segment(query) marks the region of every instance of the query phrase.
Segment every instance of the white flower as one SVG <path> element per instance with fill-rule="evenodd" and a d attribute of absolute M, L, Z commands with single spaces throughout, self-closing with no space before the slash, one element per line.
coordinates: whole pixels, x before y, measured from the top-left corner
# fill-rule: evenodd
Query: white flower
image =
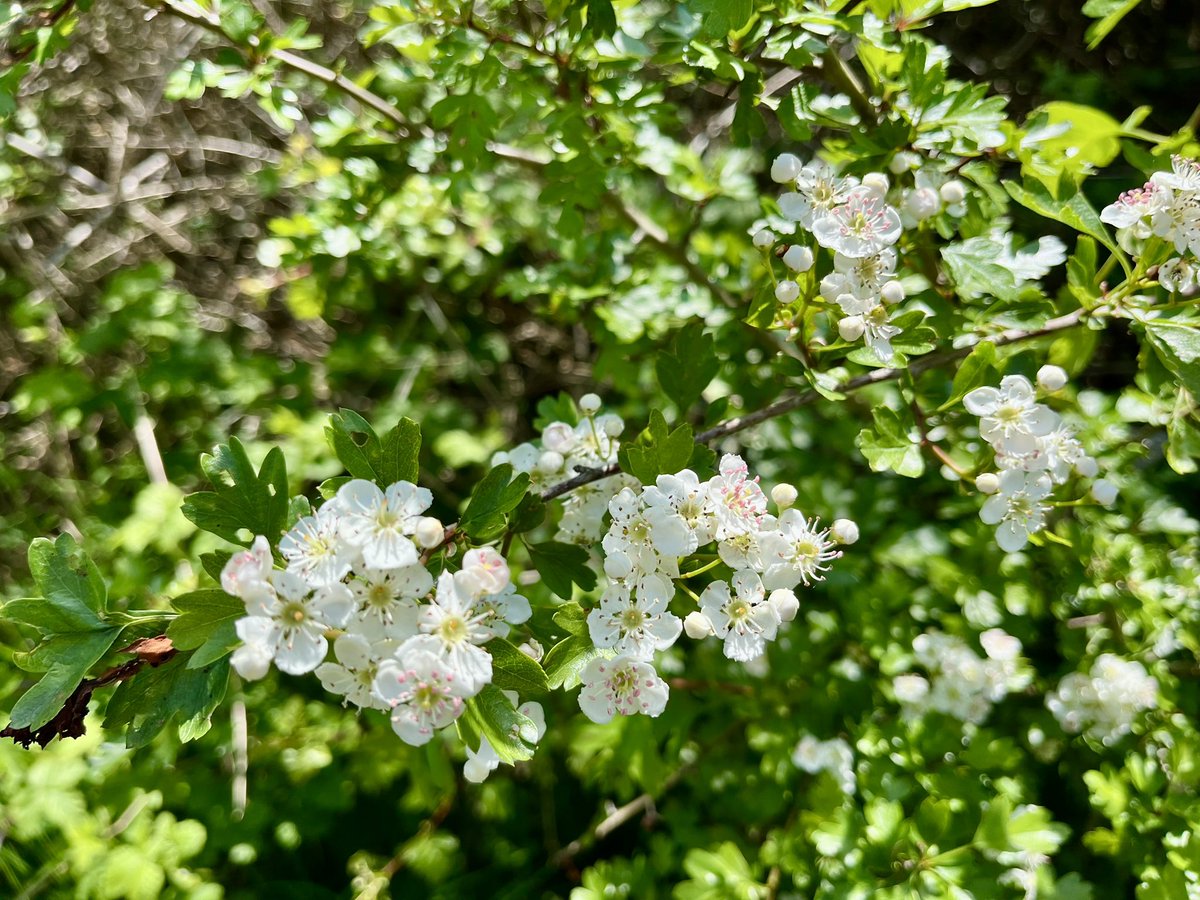
<path fill-rule="evenodd" d="M 696 538 L 682 517 L 668 505 L 648 506 L 631 490 L 625 487 L 611 500 L 608 507 L 612 518 L 610 527 L 602 542 L 605 552 L 611 554 L 619 552 L 627 556 L 639 572 L 661 571 L 672 577 L 678 576 L 678 559 L 696 550 Z"/>
<path fill-rule="evenodd" d="M 432 496 L 428 490 L 403 481 L 392 484 L 384 491 L 370 481 L 354 478 L 339 489 L 334 501 L 341 511 L 341 532 L 347 542 L 360 550 L 364 562 L 369 568 L 388 569 L 417 564 L 419 557 L 416 546 L 410 538 L 415 533 L 419 519 L 432 503 Z"/>
<path fill-rule="evenodd" d="M 898 283 L 894 281 L 897 254 L 891 247 L 885 247 L 876 253 L 856 258 L 839 253 L 834 254 L 834 270 L 823 278 L 820 285 L 820 292 L 823 298 L 831 302 L 838 302 L 841 295 L 848 294 L 860 302 L 860 306 L 849 308 L 848 301 L 841 301 L 840 305 L 850 314 L 859 314 L 880 301 L 885 287 Z"/>
<path fill-rule="evenodd" d="M 815 220 L 846 201 L 850 191 L 858 185 L 856 179 L 838 177 L 829 166 L 817 160 L 802 168 L 796 180 L 796 192 L 783 194 L 779 199 L 780 212 L 787 218 L 798 223 L 806 230 L 812 230 Z"/>
<path fill-rule="evenodd" d="M 220 581 L 222 588 L 226 593 L 244 600 L 272 592 L 268 579 L 273 567 L 272 555 L 268 541 L 264 536 L 258 535 L 255 539 L 250 549 L 234 554 L 223 568 Z"/>
<path fill-rule="evenodd" d="M 463 711 L 465 698 L 469 695 L 469 690 L 457 673 L 442 658 L 420 650 L 413 650 L 404 654 L 403 658 L 386 660 L 380 663 L 373 687 L 378 698 L 391 712 L 390 716 L 393 729 L 404 742 L 419 747 L 431 740 L 434 730 L 452 724 Z"/>
<path fill-rule="evenodd" d="M 893 691 L 897 701 L 903 704 L 915 705 L 924 702 L 929 693 L 930 687 L 929 681 L 924 677 L 917 674 L 908 673 L 896 676 L 893 680 Z"/>
<path fill-rule="evenodd" d="M 1133 237 L 1144 238 L 1149 236 L 1150 230 L 1145 220 L 1154 214 L 1160 207 L 1169 191 L 1162 190 L 1151 180 L 1142 187 L 1123 192 L 1114 203 L 1104 207 L 1100 214 L 1101 220 L 1123 231 L 1130 230 Z"/>
<path fill-rule="evenodd" d="M 996 533 L 997 543 L 1005 552 L 1014 552 L 1024 547 L 1028 541 L 1029 534 L 1037 532 L 1043 527 L 1046 507 L 1040 503 L 1050 494 L 1052 487 L 1051 479 L 1043 474 L 1028 473 L 1018 469 L 1010 469 L 1001 474 L 999 480 L 999 493 L 990 497 L 983 505 L 980 516 L 985 523 L 999 526 Z"/>
<path fill-rule="evenodd" d="M 748 468 L 742 457 L 727 453 L 721 460 L 718 474 L 706 482 L 708 497 L 717 522 L 715 537 L 720 540 L 736 535 L 757 531 L 766 512 L 767 499 L 756 479 L 748 479 Z"/>
<path fill-rule="evenodd" d="M 505 559 L 491 547 L 480 547 L 466 552 L 463 557 L 462 568 L 454 577 L 458 588 L 474 598 L 484 594 L 497 594 L 510 584 L 511 574 Z"/>
<path fill-rule="evenodd" d="M 829 211 L 813 222 L 812 232 L 820 245 L 854 258 L 860 258 L 874 255 L 898 240 L 901 232 L 900 216 L 882 198 L 868 188 L 856 188 L 850 192 L 845 203 Z"/>
<path fill-rule="evenodd" d="M 279 545 L 280 554 L 287 560 L 287 569 L 301 577 L 312 586 L 329 585 L 339 582 L 350 570 L 356 552 L 341 536 L 339 510 L 333 504 L 325 504 L 315 515 L 301 518 L 281 539 Z"/>
<path fill-rule="evenodd" d="M 702 546 L 712 541 L 717 531 L 717 520 L 709 499 L 707 483 L 701 483 L 696 473 L 688 468 L 672 475 L 666 474 L 658 476 L 655 485 L 644 489 L 642 497 L 646 506 L 669 508 L 681 518 L 695 539 L 695 546 Z"/>
<path fill-rule="evenodd" d="M 385 642 L 380 648 L 374 648 L 368 639 L 360 635 L 345 632 L 334 641 L 334 652 L 337 662 L 323 662 L 316 668 L 315 673 L 324 688 L 361 708 L 388 709 L 387 704 L 372 691 L 380 659 L 390 648 L 390 642 Z"/>
<path fill-rule="evenodd" d="M 724 656 L 745 663 L 764 654 L 766 642 L 775 639 L 780 622 L 777 609 L 766 600 L 763 582 L 756 573 L 743 570 L 732 575 L 732 593 L 728 582 L 716 581 L 708 585 L 700 596 L 700 610 L 712 625 L 714 634 L 724 639 Z"/>
<path fill-rule="evenodd" d="M 1026 454 L 1035 452 L 1038 448 L 1037 437 L 1046 435 L 1059 424 L 1058 416 L 1048 408 L 1036 403 L 1033 386 L 1024 376 L 1010 375 L 1003 378 L 999 388 L 981 387 L 971 391 L 963 398 L 964 405 L 969 412 L 981 417 L 980 434 L 987 441 L 1005 453 Z"/>
<path fill-rule="evenodd" d="M 1187 193 L 1195 193 L 1200 192 L 1200 165 L 1197 161 L 1185 158 L 1179 155 L 1173 155 L 1171 159 L 1172 165 L 1172 172 L 1156 172 L 1150 177 L 1153 183 Z"/>
<path fill-rule="evenodd" d="M 465 748 L 467 759 L 463 768 L 465 779 L 473 783 L 481 783 L 500 765 L 500 759 L 487 737 L 481 737 L 479 750 L 473 750 L 469 747 Z M 536 740 L 539 741 L 545 734 L 546 726 L 543 708 L 536 702 L 530 701 L 516 707 L 519 713 L 532 721 L 536 730 Z M 516 706 L 517 698 L 515 692 L 503 691 L 504 695 Z"/>
<path fill-rule="evenodd" d="M 1076 671 L 1064 677 L 1055 691 L 1046 696 L 1046 705 L 1066 732 L 1073 733 L 1083 732 L 1106 745 L 1111 745 L 1130 731 L 1140 712 L 1157 707 L 1158 683 L 1140 663 L 1105 653 L 1096 659 L 1088 676 Z"/>
<path fill-rule="evenodd" d="M 261 602 L 255 610 L 258 614 L 239 620 L 234 627 L 246 646 L 235 652 L 232 662 L 240 674 L 249 679 L 262 677 L 266 672 L 265 660 L 273 659 L 279 669 L 288 674 L 298 675 L 313 671 L 324 660 L 328 647 L 324 633 L 328 628 L 343 625 L 351 613 L 352 603 L 349 590 L 341 584 L 317 590 L 313 595 L 308 584 L 294 572 L 276 571 L 269 576 L 273 594 Z"/>
<path fill-rule="evenodd" d="M 258 680 L 266 676 L 275 652 L 279 637 L 279 628 L 273 619 L 261 616 L 250 616 L 238 620 L 235 624 L 235 632 L 244 645 L 235 649 L 231 657 L 231 664 L 241 677 L 249 681 Z"/>
<path fill-rule="evenodd" d="M 663 712 L 668 699 L 669 689 L 650 663 L 620 655 L 610 659 L 600 657 L 591 660 L 579 674 L 583 685 L 579 698 L 580 708 L 589 719 L 599 724 L 608 723 L 616 714 L 625 715 L 644 714 L 655 718 Z"/>
<path fill-rule="evenodd" d="M 1198 282 L 1196 265 L 1189 259 L 1175 257 L 1168 260 L 1159 266 L 1157 278 L 1161 286 L 1170 292 L 1189 295 L 1195 292 Z"/>
<path fill-rule="evenodd" d="M 528 599 L 518 593 L 512 584 L 508 584 L 500 591 L 494 594 L 486 594 L 476 599 L 476 608 L 483 617 L 482 626 L 488 629 L 495 637 L 507 638 L 511 632 L 511 625 L 524 623 L 532 616 L 532 610 Z"/>
<path fill-rule="evenodd" d="M 432 654 L 455 676 L 464 696 L 473 696 L 492 679 L 492 658 L 480 645 L 493 638 L 493 633 L 482 623 L 490 614 L 478 608 L 471 599 L 458 590 L 454 577 L 446 571 L 439 576 L 434 600 L 420 608 L 418 618 L 421 634 L 408 639 L 399 649 L 398 655 L 402 662 L 415 652 Z"/>
<path fill-rule="evenodd" d="M 901 333 L 901 329 L 890 324 L 888 310 L 881 304 L 877 304 L 862 315 L 865 328 L 865 344 L 876 356 L 880 361 L 886 364 L 892 364 L 894 357 L 894 353 L 890 341 Z"/>
<path fill-rule="evenodd" d="M 682 630 L 682 621 L 668 610 L 668 604 L 675 592 L 670 580 L 658 575 L 650 575 L 641 580 L 635 593 L 629 587 L 619 584 L 610 584 L 601 597 L 600 606 L 588 614 L 589 633 L 595 646 L 602 649 L 610 649 L 637 659 L 650 659 L 656 650 L 665 649 L 675 643 Z"/>
<path fill-rule="evenodd" d="M 355 600 L 355 610 L 346 628 L 372 641 L 386 639 L 403 640 L 418 633 L 416 600 L 428 594 L 433 587 L 433 578 L 423 566 L 415 565 L 393 570 L 364 569 L 348 583 Z"/>
<path fill-rule="evenodd" d="M 783 153 L 773 161 L 770 172 L 771 179 L 778 183 L 786 183 L 794 181 L 799 175 L 803 167 L 799 158 L 789 153 Z"/>
<path fill-rule="evenodd" d="M 801 583 L 806 586 L 825 578 L 822 573 L 829 570 L 829 563 L 842 555 L 831 538 L 829 529 L 818 529 L 818 519 L 806 519 L 802 512 L 794 508 L 782 512 L 778 520 L 778 531 L 764 532 L 761 539 L 764 565 L 763 582 L 768 589 L 792 588 Z"/>

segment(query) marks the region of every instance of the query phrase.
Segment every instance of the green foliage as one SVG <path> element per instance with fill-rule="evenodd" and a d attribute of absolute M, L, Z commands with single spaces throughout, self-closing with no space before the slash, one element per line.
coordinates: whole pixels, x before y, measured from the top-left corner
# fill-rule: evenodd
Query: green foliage
<path fill-rule="evenodd" d="M 711 455 L 695 444 L 693 431 L 690 425 L 683 423 L 670 430 L 660 410 L 652 410 L 647 428 L 639 437 L 637 442 L 624 445 L 619 452 L 619 459 L 622 469 L 635 477 L 644 484 L 653 484 L 658 475 L 676 472 L 691 465 L 703 468 L 705 459 L 711 460 Z"/>
<path fill-rule="evenodd" d="M 596 574 L 589 564 L 589 555 L 583 547 L 550 541 L 527 546 L 531 562 L 549 589 L 554 593 L 567 600 L 572 599 L 573 585 L 577 585 L 585 592 L 593 589 L 596 585 Z"/>
<path fill-rule="evenodd" d="M 461 517 L 459 524 L 463 531 L 473 539 L 482 542 L 495 539 L 505 530 L 507 515 L 520 507 L 527 494 L 530 477 L 524 473 L 514 475 L 512 465 L 505 463 L 491 469 L 478 485 Z"/>
<path fill-rule="evenodd" d="M 419 457 L 421 445 L 421 431 L 417 423 L 407 417 L 402 419 L 381 438 L 377 434 L 368 422 L 355 412 L 344 409 L 330 416 L 325 432 L 326 439 L 337 457 L 352 477 L 374 481 L 383 488 L 399 481 L 417 482 L 419 475 Z"/>
<path fill-rule="evenodd" d="M 233 543 L 249 546 L 256 535 L 262 535 L 274 542 L 283 531 L 288 517 L 288 486 L 286 465 L 282 451 L 275 447 L 268 452 L 260 468 L 256 471 L 240 441 L 232 437 L 228 444 L 219 444 L 212 452 L 201 456 L 201 467 L 214 490 L 189 494 L 183 502 L 183 514 L 198 527 Z"/>
<path fill-rule="evenodd" d="M 877 407 L 872 412 L 875 427 L 864 429 L 858 436 L 857 445 L 874 471 L 893 471 L 900 475 L 915 478 L 923 473 L 925 467 L 920 445 L 910 437 L 911 424 L 889 407 Z"/>

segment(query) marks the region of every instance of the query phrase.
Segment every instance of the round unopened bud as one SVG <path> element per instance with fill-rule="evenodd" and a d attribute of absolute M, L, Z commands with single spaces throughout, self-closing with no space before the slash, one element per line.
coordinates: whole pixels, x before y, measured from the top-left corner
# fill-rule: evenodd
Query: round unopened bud
<path fill-rule="evenodd" d="M 1055 392 L 1060 390 L 1067 384 L 1068 376 L 1064 369 L 1055 365 L 1044 365 L 1037 371 L 1037 382 L 1039 387 L 1048 392 Z"/>
<path fill-rule="evenodd" d="M 762 248 L 769 248 L 775 243 L 776 237 L 774 233 L 769 229 L 762 229 L 753 236 L 753 243 L 755 247 Z"/>
<path fill-rule="evenodd" d="M 799 610 L 799 603 L 798 599 L 793 591 L 784 589 L 777 589 L 770 594 L 768 601 L 774 611 L 778 616 L 781 622 L 789 622 L 794 620 Z"/>
<path fill-rule="evenodd" d="M 541 645 L 536 639 L 531 638 L 526 642 L 521 644 L 518 648 L 518 650 L 536 662 L 540 662 L 544 654 L 544 651 Z"/>
<path fill-rule="evenodd" d="M 1000 489 L 999 476 L 994 473 L 983 473 L 976 477 L 975 482 L 976 488 L 981 492 L 985 494 L 994 494 Z"/>
<path fill-rule="evenodd" d="M 565 422 L 551 422 L 542 432 L 542 444 L 545 449 L 565 454 L 575 447 L 578 439 L 573 427 Z"/>
<path fill-rule="evenodd" d="M 862 316 L 850 316 L 841 319 L 838 324 L 838 328 L 839 334 L 844 341 L 851 342 L 858 340 L 862 336 L 865 331 L 865 324 Z"/>
<path fill-rule="evenodd" d="M 799 286 L 795 281 L 785 280 L 778 283 L 775 289 L 775 297 L 781 303 L 790 303 L 798 299 L 800 292 Z"/>
<path fill-rule="evenodd" d="M 920 161 L 919 155 L 909 151 L 902 151 L 895 154 L 889 162 L 888 167 L 889 171 L 894 174 L 899 175 L 909 171 L 917 166 Z"/>
<path fill-rule="evenodd" d="M 914 220 L 921 221 L 937 214 L 941 207 L 941 200 L 937 192 L 930 188 L 919 188 L 908 193 L 903 202 L 904 209 Z"/>
<path fill-rule="evenodd" d="M 579 398 L 578 405 L 583 414 L 589 415 L 593 414 L 599 410 L 602 402 L 600 397 L 594 393 L 588 393 Z"/>
<path fill-rule="evenodd" d="M 552 450 L 548 450 L 541 455 L 537 463 L 535 468 L 538 473 L 545 475 L 551 475 L 560 472 L 564 465 L 564 458 L 562 454 Z"/>
<path fill-rule="evenodd" d="M 705 615 L 698 611 L 693 611 L 686 616 L 684 620 L 684 629 L 689 638 L 700 640 L 713 634 L 714 630 L 710 621 Z"/>
<path fill-rule="evenodd" d="M 890 187 L 890 181 L 886 175 L 880 172 L 871 172 L 862 177 L 861 185 L 870 190 L 879 197 L 885 196 Z"/>
<path fill-rule="evenodd" d="M 797 502 L 798 496 L 798 492 L 794 485 L 786 483 L 781 483 L 774 486 L 771 492 L 771 498 L 780 510 L 784 510 L 790 508 Z"/>
<path fill-rule="evenodd" d="M 880 290 L 881 299 L 888 304 L 895 304 L 900 302 L 905 299 L 906 293 L 902 283 L 896 280 L 892 280 L 885 283 Z"/>
<path fill-rule="evenodd" d="M 770 174 L 773 181 L 777 183 L 786 183 L 794 181 L 798 176 L 802 168 L 802 161 L 793 154 L 785 153 L 777 157 L 772 164 Z"/>
<path fill-rule="evenodd" d="M 842 518 L 834 521 L 830 528 L 830 535 L 837 543 L 847 545 L 853 544 L 857 542 L 859 538 L 859 529 L 856 523 L 852 520 Z"/>
<path fill-rule="evenodd" d="M 955 205 L 963 202 L 966 196 L 966 189 L 964 184 L 957 179 L 948 181 L 941 186 L 939 190 L 940 199 L 949 205 Z"/>
<path fill-rule="evenodd" d="M 1082 476 L 1088 478 L 1093 478 L 1099 473 L 1099 465 L 1093 457 L 1085 456 L 1076 461 L 1074 467 L 1077 473 Z"/>
<path fill-rule="evenodd" d="M 811 249 L 805 246 L 797 244 L 789 248 L 783 256 L 783 261 L 788 268 L 799 273 L 807 272 L 812 268 L 814 261 L 814 255 Z"/>
<path fill-rule="evenodd" d="M 1091 495 L 1096 501 L 1105 506 L 1110 506 L 1116 501 L 1118 494 L 1118 489 L 1116 485 L 1106 479 L 1098 479 L 1091 485 Z"/>
<path fill-rule="evenodd" d="M 610 413 L 597 417 L 596 422 L 596 426 L 605 434 L 610 437 L 615 437 L 620 435 L 623 431 L 625 427 L 625 423 L 621 417 L 615 414 Z"/>
<path fill-rule="evenodd" d="M 423 549 L 429 549 L 441 544 L 445 537 L 445 530 L 441 521 L 433 517 L 421 517 L 417 522 L 414 533 L 415 543 Z"/>

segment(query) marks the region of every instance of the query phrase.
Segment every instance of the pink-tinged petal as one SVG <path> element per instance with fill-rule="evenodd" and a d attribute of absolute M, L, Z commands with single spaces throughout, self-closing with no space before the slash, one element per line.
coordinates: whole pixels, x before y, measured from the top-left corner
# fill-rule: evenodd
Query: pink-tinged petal
<path fill-rule="evenodd" d="M 1028 534 L 1023 523 L 1014 519 L 1003 523 L 997 528 L 996 535 L 997 542 L 1001 549 L 1007 552 L 1016 552 L 1023 548 L 1028 542 Z"/>
<path fill-rule="evenodd" d="M 990 415 L 996 411 L 1000 402 L 998 389 L 990 387 L 979 387 L 967 393 L 963 399 L 964 407 L 972 414 L 978 416 Z"/>

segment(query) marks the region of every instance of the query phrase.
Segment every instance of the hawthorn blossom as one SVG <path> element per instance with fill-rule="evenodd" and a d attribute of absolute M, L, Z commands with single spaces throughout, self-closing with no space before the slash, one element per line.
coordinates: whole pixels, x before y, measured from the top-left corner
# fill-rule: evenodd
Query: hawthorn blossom
<path fill-rule="evenodd" d="M 829 570 L 829 563 L 842 556 L 842 551 L 836 549 L 828 528 L 820 529 L 818 519 L 807 519 L 798 509 L 792 508 L 782 512 L 778 520 L 778 531 L 768 532 L 763 535 L 763 554 L 765 566 L 762 578 L 765 589 L 794 588 L 802 582 L 807 588 L 812 582 L 824 580 L 823 573 Z"/>
<path fill-rule="evenodd" d="M 747 662 L 764 654 L 766 642 L 775 638 L 780 624 L 779 614 L 775 606 L 767 601 L 762 581 L 756 573 L 744 570 L 735 573 L 730 582 L 716 581 L 708 585 L 700 596 L 700 611 L 711 624 L 715 635 L 723 639 L 725 656 L 736 661 Z"/>
<path fill-rule="evenodd" d="M 492 679 L 492 658 L 480 645 L 493 638 L 493 634 L 483 623 L 489 614 L 478 607 L 472 599 L 459 590 L 453 575 L 445 570 L 439 577 L 435 594 L 431 602 L 421 607 L 418 614 L 418 625 L 421 633 L 407 640 L 397 652 L 401 660 L 407 660 L 412 652 L 425 652 L 439 660 L 456 678 L 465 696 L 473 696 Z"/>
<path fill-rule="evenodd" d="M 591 638 L 597 648 L 610 649 L 635 659 L 650 660 L 656 650 L 665 649 L 675 643 L 682 630 L 682 621 L 666 608 L 674 593 L 674 587 L 668 579 L 658 575 L 651 575 L 641 580 L 636 592 L 622 584 L 610 584 L 601 597 L 600 606 L 589 613 L 587 621 Z"/>
<path fill-rule="evenodd" d="M 1046 705 L 1064 730 L 1070 733 L 1084 733 L 1106 745 L 1111 745 L 1132 730 L 1133 723 L 1141 712 L 1155 708 L 1158 701 L 1158 683 L 1138 661 L 1124 659 L 1105 652 L 1094 661 L 1089 674 L 1074 672 L 1064 677 L 1054 692 L 1047 695 Z"/>
<path fill-rule="evenodd" d="M 1046 435 L 1059 425 L 1059 418 L 1052 410 L 1035 402 L 1034 388 L 1028 379 L 1020 375 L 1008 375 L 1002 379 L 999 388 L 981 387 L 970 391 L 962 401 L 968 411 L 980 418 L 980 434 L 986 441 L 1005 453 L 1026 454 L 1035 452 L 1038 448 L 1037 438 Z"/>
<path fill-rule="evenodd" d="M 469 550 L 463 555 L 462 568 L 455 576 L 456 585 L 471 596 L 478 596 L 486 594 L 497 594 L 510 584 L 511 576 L 509 568 L 503 557 L 491 547 L 483 547 Z"/>
<path fill-rule="evenodd" d="M 355 609 L 347 626 L 348 630 L 358 633 L 369 641 L 388 639 L 403 640 L 418 633 L 418 610 L 416 601 L 428 594 L 433 587 L 433 579 L 427 570 L 419 564 L 391 570 L 364 569 L 348 585 L 354 597 Z"/>
<path fill-rule="evenodd" d="M 870 188 L 859 187 L 849 191 L 845 203 L 830 210 L 812 223 L 813 235 L 821 245 L 853 259 L 875 255 L 898 240 L 901 232 L 901 222 L 898 213 Z"/>
<path fill-rule="evenodd" d="M 255 537 L 250 549 L 234 554 L 223 567 L 220 579 L 221 587 L 226 593 L 244 600 L 260 594 L 270 594 L 272 590 L 268 580 L 273 567 L 273 561 L 269 543 L 264 536 L 260 535 Z"/>
<path fill-rule="evenodd" d="M 796 177 L 796 191 L 783 194 L 779 199 L 779 207 L 782 214 L 787 218 L 798 223 L 803 229 L 811 231 L 816 220 L 847 201 L 850 193 L 857 185 L 857 180 L 851 177 L 839 177 L 830 166 L 820 161 L 814 161 L 802 168 Z"/>
<path fill-rule="evenodd" d="M 603 549 L 610 554 L 620 553 L 629 558 L 638 571 L 650 573 L 660 571 L 672 577 L 678 576 L 678 559 L 692 553 L 697 546 L 695 537 L 682 517 L 668 506 L 647 506 L 633 490 L 624 488 L 609 503 L 608 508 L 612 518 L 610 527 L 602 542 Z"/>
<path fill-rule="evenodd" d="M 717 523 L 715 537 L 720 540 L 736 535 L 758 530 L 767 507 L 767 499 L 756 478 L 748 478 L 748 466 L 739 455 L 727 454 L 720 459 L 719 474 L 706 481 L 707 492 Z"/>
<path fill-rule="evenodd" d="M 696 473 L 688 468 L 672 475 L 666 474 L 658 476 L 655 485 L 645 488 L 643 492 L 644 502 L 650 507 L 668 507 L 681 517 L 699 547 L 713 540 L 717 530 L 717 521 L 709 499 L 707 483 L 701 483 Z"/>
<path fill-rule="evenodd" d="M 476 607 L 483 617 L 481 623 L 494 637 L 507 638 L 511 632 L 511 625 L 520 624 L 528 621 L 532 614 L 532 609 L 527 598 L 518 594 L 515 586 L 510 583 L 496 593 L 482 595 L 475 600 Z"/>
<path fill-rule="evenodd" d="M 855 258 L 838 252 L 834 254 L 834 270 L 822 279 L 819 288 L 822 297 L 829 302 L 836 302 L 841 295 L 847 294 L 869 305 L 879 301 L 884 287 L 895 279 L 896 252 L 890 247 L 884 247 L 877 253 Z"/>
<path fill-rule="evenodd" d="M 419 648 L 404 653 L 402 659 L 389 659 L 380 663 L 373 685 L 374 693 L 389 711 L 393 731 L 405 742 L 420 747 L 431 739 L 435 730 L 453 723 L 464 710 L 464 701 L 472 691 L 445 659 Z"/>
<path fill-rule="evenodd" d="M 314 671 L 324 688 L 360 708 L 387 709 L 387 704 L 373 692 L 373 688 L 379 665 L 379 660 L 389 655 L 393 642 L 385 641 L 376 648 L 365 636 L 345 632 L 334 641 L 334 654 L 337 662 L 322 662 Z"/>
<path fill-rule="evenodd" d="M 653 717 L 660 715 L 664 709 L 669 695 L 669 688 L 650 663 L 622 655 L 609 659 L 601 657 L 591 660 L 580 673 L 582 689 L 579 695 L 579 707 L 589 719 L 598 724 L 606 724 L 616 715 L 644 714 Z"/>
<path fill-rule="evenodd" d="M 394 483 L 384 491 L 370 481 L 354 478 L 339 489 L 334 501 L 341 513 L 340 532 L 346 542 L 360 551 L 365 565 L 370 568 L 387 569 L 413 565 L 420 559 L 417 548 L 411 539 L 423 514 L 432 503 L 432 495 L 428 490 L 404 481 Z"/>
<path fill-rule="evenodd" d="M 1000 547 L 1007 552 L 1016 552 L 1026 545 L 1029 535 L 1043 529 L 1047 507 L 1041 503 L 1052 491 L 1052 480 L 1044 474 L 1028 473 L 1018 469 L 1010 469 L 1001 473 L 999 479 L 999 491 L 985 502 L 979 516 L 986 524 L 997 525 L 996 538 Z"/>
<path fill-rule="evenodd" d="M 288 571 L 295 573 L 312 586 L 331 585 L 339 582 L 350 570 L 356 552 L 342 537 L 340 511 L 335 504 L 325 504 L 314 515 L 301 518 L 280 540 L 279 551 L 286 561 Z"/>

